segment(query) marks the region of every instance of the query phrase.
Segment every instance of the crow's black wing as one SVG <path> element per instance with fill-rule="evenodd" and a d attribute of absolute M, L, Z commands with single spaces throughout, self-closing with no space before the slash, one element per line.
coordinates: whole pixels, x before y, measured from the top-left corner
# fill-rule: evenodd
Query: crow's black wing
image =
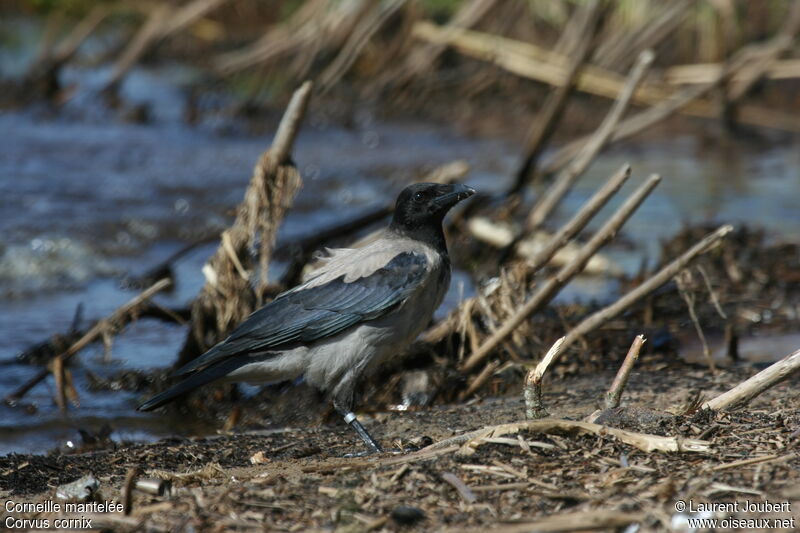
<path fill-rule="evenodd" d="M 427 264 L 425 256 L 409 251 L 397 255 L 388 263 L 370 275 L 348 282 L 344 281 L 344 275 L 324 284 L 307 288 L 302 287 L 283 293 L 270 303 L 256 311 L 234 330 L 228 338 L 198 358 L 178 370 L 177 374 L 187 374 L 235 355 L 244 353 L 266 351 L 294 343 L 310 342 L 335 335 L 359 323 L 381 317 L 389 312 L 406 298 L 424 280 Z"/>

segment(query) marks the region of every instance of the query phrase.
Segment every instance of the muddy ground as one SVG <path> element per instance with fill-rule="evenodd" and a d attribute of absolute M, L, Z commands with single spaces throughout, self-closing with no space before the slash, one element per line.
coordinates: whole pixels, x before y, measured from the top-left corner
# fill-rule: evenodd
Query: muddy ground
<path fill-rule="evenodd" d="M 354 434 L 342 424 L 186 439 L 178 438 L 72 455 L 11 455 L 0 459 L 0 485 L 4 501 L 43 502 L 53 499 L 55 487 L 91 473 L 101 482 L 97 501 L 123 501 L 126 473 L 139 468 L 138 479 L 158 477 L 171 480 L 172 491 L 160 497 L 133 489 L 130 513 L 84 514 L 94 525 L 116 530 L 183 531 L 263 530 L 274 531 L 311 531 L 494 530 L 505 531 L 554 530 L 553 525 L 528 526 L 524 523 L 555 516 L 562 520 L 556 530 L 573 530 L 588 520 L 602 530 L 613 530 L 631 523 L 640 525 L 642 530 L 665 530 L 678 524 L 677 502 L 771 502 L 783 504 L 779 512 L 742 512 L 729 514 L 747 519 L 800 518 L 800 401 L 790 381 L 772 389 L 745 408 L 726 415 L 704 412 L 652 421 L 618 420 L 616 425 L 634 431 L 709 441 L 710 453 L 644 452 L 607 436 L 533 433 L 523 430 L 491 443 L 484 442 L 465 455 L 459 445 L 414 452 L 413 448 L 487 426 L 524 420 L 524 406 L 520 395 L 474 400 L 462 405 L 447 405 L 414 412 L 397 412 L 365 417 L 364 422 L 385 446 L 407 448 L 368 457 L 344 457 L 362 449 Z M 757 372 L 751 365 L 731 367 L 712 377 L 706 369 L 681 362 L 645 361 L 632 376 L 623 404 L 680 413 L 700 392 L 709 399 Z M 554 418 L 580 419 L 597 408 L 613 375 L 612 371 L 589 376 L 569 376 L 545 383 L 545 400 Z M 50 519 L 52 524 L 56 513 L 5 513 L 3 517 Z"/>

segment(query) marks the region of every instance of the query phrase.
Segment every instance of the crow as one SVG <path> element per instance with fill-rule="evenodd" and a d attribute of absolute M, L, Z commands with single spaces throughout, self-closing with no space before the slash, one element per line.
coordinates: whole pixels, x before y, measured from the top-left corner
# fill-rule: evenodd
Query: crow
<path fill-rule="evenodd" d="M 307 382 L 326 393 L 336 410 L 364 441 L 370 453 L 383 451 L 353 414 L 354 391 L 359 379 L 370 374 L 389 358 L 400 355 L 430 322 L 450 284 L 451 270 L 442 224 L 444 216 L 456 204 L 475 193 L 472 188 L 459 184 L 418 183 L 406 187 L 398 197 L 391 223 L 376 240 L 359 249 L 331 249 L 322 266 L 300 285 L 279 295 L 272 301 L 254 312 L 224 340 L 176 372 L 185 379 L 140 405 L 138 409 L 144 411 L 155 409 L 201 386 L 215 381 L 230 382 L 267 383 L 304 377 Z"/>

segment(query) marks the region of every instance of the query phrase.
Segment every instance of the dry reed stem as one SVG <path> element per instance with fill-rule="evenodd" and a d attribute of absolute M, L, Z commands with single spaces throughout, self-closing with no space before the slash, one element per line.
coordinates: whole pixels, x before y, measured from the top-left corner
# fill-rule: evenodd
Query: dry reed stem
<path fill-rule="evenodd" d="M 584 228 L 588 223 L 608 202 L 613 195 L 617 192 L 630 176 L 631 169 L 630 165 L 626 163 L 613 175 L 603 185 L 581 208 L 567 223 L 563 225 L 543 248 L 532 258 L 528 260 L 528 264 L 532 271 L 537 271 L 549 262 L 551 258 Z"/>
<path fill-rule="evenodd" d="M 523 264 L 529 273 L 535 273 L 563 248 L 576 236 L 628 179 L 630 175 L 630 166 L 625 164 L 587 201 L 575 215 L 532 256 Z M 421 338 L 426 342 L 435 344 L 458 329 L 466 334 L 467 328 L 474 332 L 472 321 L 474 298 L 469 298 L 463 302 L 444 319 L 426 331 Z M 470 338 L 472 352 L 477 351 L 477 336 L 471 333 Z M 587 264 L 587 268 L 592 268 L 591 262 L 599 256 L 595 255 Z M 510 236 L 505 246 L 509 246 L 514 242 Z M 463 342 L 460 350 L 464 349 Z"/>
<path fill-rule="evenodd" d="M 793 2 L 786 20 L 776 36 L 754 53 L 752 59 L 747 67 L 742 69 L 739 78 L 734 81 L 728 81 L 729 87 L 727 98 L 729 102 L 737 102 L 765 75 L 772 61 L 782 54 L 791 49 L 794 44 L 796 34 L 800 29 L 800 2 Z"/>
<path fill-rule="evenodd" d="M 172 7 L 168 4 L 154 4 L 147 20 L 123 52 L 116 63 L 111 76 L 105 86 L 105 91 L 112 91 L 116 89 L 130 70 L 141 58 L 147 50 L 157 42 L 175 33 L 184 29 L 213 9 L 218 7 L 227 0 L 196 0 L 180 7 Z"/>
<path fill-rule="evenodd" d="M 674 85 L 688 85 L 712 83 L 720 77 L 725 67 L 724 63 L 701 63 L 697 64 L 676 65 L 669 67 L 662 72 L 662 77 L 667 84 Z M 770 80 L 780 80 L 800 78 L 800 59 L 774 60 L 765 61 L 764 69 L 762 77 Z M 734 86 L 747 81 L 748 73 L 736 72 L 729 77 L 729 82 Z"/>
<path fill-rule="evenodd" d="M 55 398 L 57 406 L 62 413 L 66 411 L 66 402 L 65 379 L 64 372 L 65 370 L 63 358 L 57 355 L 52 361 L 52 372 L 54 377 L 56 389 Z"/>
<path fill-rule="evenodd" d="M 114 91 L 128 72 L 142 56 L 147 49 L 159 38 L 165 22 L 173 11 L 169 4 L 158 4 L 152 8 L 147 19 L 122 53 L 115 64 L 111 75 L 105 86 L 105 91 Z"/>
<path fill-rule="evenodd" d="M 475 31 L 463 30 L 446 34 L 437 26 L 428 22 L 417 22 L 412 30 L 415 37 L 428 41 L 449 44 L 464 54 L 495 64 L 516 75 L 553 85 L 563 84 L 569 62 L 567 58 L 531 44 Z M 642 85 L 633 95 L 633 102 L 642 105 L 654 106 L 672 98 L 679 98 L 680 106 L 671 105 L 668 115 L 677 111 L 685 115 L 707 118 L 715 118 L 719 115 L 717 106 L 713 102 L 697 99 L 718 84 L 719 79 L 689 99 L 689 93 L 674 95 L 672 88 L 651 83 Z M 616 98 L 625 80 L 616 73 L 594 66 L 586 66 L 580 74 L 576 87 L 580 91 L 608 98 Z M 741 106 L 737 118 L 739 122 L 755 126 L 792 131 L 800 131 L 800 122 L 795 118 L 757 106 Z M 737 67 L 729 70 L 733 73 L 742 66 L 738 59 L 743 51 L 749 57 L 757 45 L 751 45 L 740 50 L 732 60 Z"/>
<path fill-rule="evenodd" d="M 518 194 L 533 178 L 537 161 L 556 129 L 574 87 L 575 82 L 580 71 L 592 50 L 591 46 L 599 25 L 600 1 L 594 0 L 581 9 L 577 10 L 569 24 L 577 26 L 576 33 L 579 40 L 572 60 L 568 68 L 564 84 L 554 87 L 549 93 L 542 107 L 532 123 L 525 140 L 525 153 L 521 164 L 516 174 L 515 182 L 508 194 Z M 580 18 L 579 22 L 573 22 Z"/>
<path fill-rule="evenodd" d="M 500 365 L 500 361 L 490 361 L 484 368 L 470 383 L 466 389 L 460 393 L 459 398 L 462 401 L 468 398 L 488 381 Z"/>
<path fill-rule="evenodd" d="M 636 89 L 651 65 L 655 57 L 652 51 L 646 50 L 640 54 L 614 104 L 598 128 L 575 159 L 555 180 L 534 207 L 527 218 L 525 224 L 525 231 L 529 233 L 538 230 L 543 223 L 553 212 L 576 181 L 586 170 L 598 154 L 608 142 L 626 110 Z"/>
<path fill-rule="evenodd" d="M 529 419 L 539 419 L 549 416 L 543 404 L 542 397 L 542 379 L 544 374 L 553 360 L 558 356 L 561 351 L 565 338 L 561 337 L 555 342 L 535 368 L 526 375 L 523 392 L 524 399 L 526 407 L 526 417 Z"/>
<path fill-rule="evenodd" d="M 420 78 L 429 72 L 433 67 L 448 46 L 441 44 L 425 43 L 424 45 L 412 48 L 401 69 L 396 72 L 387 75 L 386 83 L 390 84 L 401 85 L 414 78 Z M 450 21 L 444 26 L 444 30 L 459 28 L 469 29 L 482 20 L 495 6 L 498 0 L 471 0 L 462 3 Z"/>
<path fill-rule="evenodd" d="M 136 315 L 141 306 L 157 293 L 171 286 L 171 280 L 163 279 L 157 282 L 123 305 L 118 308 L 106 318 L 98 321 L 94 326 L 64 352 L 55 357 L 63 362 L 67 362 L 72 356 L 99 338 L 110 328 L 116 331 L 120 329 L 126 324 L 136 320 Z M 4 399 L 5 403 L 9 405 L 15 404 L 31 389 L 49 375 L 49 369 L 44 369 L 35 376 Z"/>
<path fill-rule="evenodd" d="M 223 53 L 212 60 L 213 67 L 220 75 L 229 75 L 259 64 L 263 64 L 283 54 L 305 46 L 321 33 L 326 33 L 322 28 L 316 25 L 320 10 L 325 9 L 328 3 L 326 0 L 308 0 L 285 22 L 270 27 L 265 30 L 263 37 L 241 49 Z"/>
<path fill-rule="evenodd" d="M 703 404 L 703 408 L 717 411 L 734 409 L 746 405 L 754 398 L 770 388 L 786 379 L 800 369 L 800 351 L 799 349 L 728 391 Z"/>
<path fill-rule="evenodd" d="M 287 162 L 307 107 L 311 92 L 311 82 L 305 82 L 292 96 L 270 147 L 262 153 L 255 167 L 243 200 L 236 209 L 237 215 L 231 226 L 222 233 L 220 246 L 202 269 L 207 281 L 193 303 L 191 311 L 192 325 L 176 364 L 184 365 L 224 338 L 231 329 L 245 318 L 260 304 L 267 282 L 268 264 L 278 227 L 303 181 L 295 167 Z M 254 264 L 251 255 L 256 239 L 260 239 L 259 256 L 259 276 L 255 292 L 249 284 Z"/>
<path fill-rule="evenodd" d="M 517 433 L 521 430 L 546 434 L 588 434 L 600 436 L 609 436 L 621 442 L 635 447 L 645 452 L 681 452 L 710 453 L 710 443 L 703 440 L 660 436 L 623 430 L 588 422 L 546 418 L 490 426 L 440 441 L 407 456 L 419 455 L 425 457 L 432 453 L 450 450 L 456 445 L 460 444 L 459 453 L 469 455 L 480 445 L 487 443 L 484 439 L 489 439 Z"/>
<path fill-rule="evenodd" d="M 662 11 L 658 12 L 658 8 L 654 6 L 652 17 L 637 28 L 630 31 L 613 31 L 607 40 L 597 47 L 596 53 L 591 61 L 598 66 L 610 69 L 618 69 L 627 68 L 634 56 L 646 49 L 654 49 L 675 31 L 690 12 L 689 6 L 692 0 L 682 0 L 664 4 Z"/>
<path fill-rule="evenodd" d="M 691 273 L 685 269 L 680 272 L 674 278 L 679 294 L 686 304 L 690 317 L 702 346 L 704 358 L 713 376 L 717 371 L 716 365 L 714 361 L 705 335 L 696 312 L 695 302 L 696 298 L 694 293 L 690 292 L 689 281 L 691 278 Z"/>
<path fill-rule="evenodd" d="M 713 248 L 729 233 L 734 230 L 732 225 L 724 225 L 705 237 L 691 248 L 634 289 L 610 305 L 589 316 L 567 333 L 566 346 L 570 345 L 581 337 L 608 321 L 612 319 L 644 297 L 648 295 L 670 280 L 681 270 L 698 256 Z"/>
<path fill-rule="evenodd" d="M 603 246 L 613 239 L 619 230 L 661 180 L 659 176 L 653 175 L 632 194 L 626 200 L 614 214 L 595 234 L 588 243 L 584 245 L 573 261 L 561 268 L 557 274 L 550 279 L 510 317 L 502 325 L 490 338 L 484 341 L 478 351 L 474 352 L 460 368 L 463 373 L 471 370 L 484 359 L 506 339 L 521 324 L 550 301 L 565 284 L 582 271 L 589 259 Z"/>
<path fill-rule="evenodd" d="M 641 348 L 646 341 L 645 337 L 641 334 L 636 336 L 606 395 L 604 401 L 606 409 L 617 408 L 620 404 L 620 399 L 634 365 L 638 359 Z"/>
<path fill-rule="evenodd" d="M 406 4 L 408 0 L 389 0 L 382 3 L 374 9 L 365 17 L 361 19 L 336 57 L 320 75 L 318 81 L 321 93 L 326 93 L 343 77 L 375 34 L 383 27 L 386 22 Z"/>

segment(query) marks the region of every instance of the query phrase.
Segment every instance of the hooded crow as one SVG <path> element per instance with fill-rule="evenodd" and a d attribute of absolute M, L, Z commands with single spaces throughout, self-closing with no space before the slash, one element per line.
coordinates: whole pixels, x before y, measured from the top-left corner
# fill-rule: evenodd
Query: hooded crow
<path fill-rule="evenodd" d="M 399 355 L 430 322 L 450 283 L 450 263 L 442 226 L 443 217 L 454 205 L 475 193 L 472 188 L 459 184 L 418 183 L 407 187 L 399 194 L 391 223 L 378 239 L 361 248 L 329 250 L 329 257 L 303 284 L 283 293 L 253 313 L 223 341 L 176 372 L 185 379 L 139 406 L 141 412 L 155 409 L 198 387 L 213 381 L 263 383 L 294 379 L 303 376 L 308 383 L 327 393 L 337 411 L 365 442 L 371 453 L 382 449 L 360 423 L 352 411 L 355 386 L 360 377 L 373 371 L 391 356 Z"/>

